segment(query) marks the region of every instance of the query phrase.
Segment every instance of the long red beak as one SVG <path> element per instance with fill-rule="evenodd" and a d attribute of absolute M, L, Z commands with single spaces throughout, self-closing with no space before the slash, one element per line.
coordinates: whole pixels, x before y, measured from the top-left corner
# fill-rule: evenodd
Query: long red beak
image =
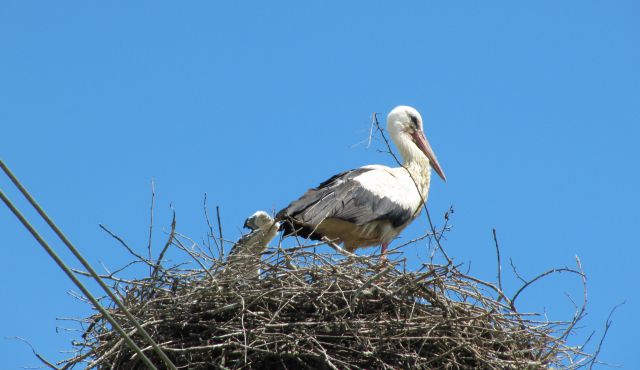
<path fill-rule="evenodd" d="M 429 160 L 431 166 L 442 179 L 446 182 L 446 177 L 438 161 L 436 156 L 431 147 L 423 132 L 421 131 L 415 131 L 412 136 L 416 144 L 422 152 L 426 155 Z"/>

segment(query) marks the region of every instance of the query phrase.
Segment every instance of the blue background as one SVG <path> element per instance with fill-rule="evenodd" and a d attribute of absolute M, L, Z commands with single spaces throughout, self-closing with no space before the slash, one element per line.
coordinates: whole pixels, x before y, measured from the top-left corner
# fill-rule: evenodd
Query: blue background
<path fill-rule="evenodd" d="M 397 104 L 413 105 L 423 113 L 426 132 L 447 175 L 448 184 L 434 179 L 428 204 L 437 225 L 451 204 L 455 209 L 445 248 L 456 261 L 470 264 L 473 275 L 495 281 L 496 265 L 491 229 L 497 228 L 502 251 L 505 288 L 513 293 L 518 285 L 507 263 L 511 257 L 522 275 L 530 278 L 551 267 L 572 266 L 578 254 L 589 277 L 589 313 L 572 343 L 579 343 L 592 331 L 601 336 L 609 310 L 626 300 L 615 316 L 600 359 L 634 369 L 640 340 L 638 273 L 640 121 L 640 4 L 636 1 L 544 1 L 282 2 L 267 4 L 263 2 L 48 2 L 0 1 L 0 154 L 93 264 L 116 268 L 130 258 L 97 224 L 104 223 L 142 252 L 147 246 L 151 178 L 156 188 L 154 251 L 164 242 L 174 205 L 180 232 L 199 240 L 207 233 L 202 206 L 204 193 L 208 193 L 211 208 L 221 206 L 225 238 L 236 239 L 245 217 L 258 209 L 277 210 L 332 174 L 370 163 L 394 164 L 376 140 L 367 148 L 371 112 L 385 114 Z M 4 369 L 40 365 L 26 344 L 9 337 L 25 337 L 46 357 L 58 361 L 78 333 L 63 330 L 76 326 L 56 318 L 87 316 L 91 309 L 66 293 L 75 288 L 4 207 L 0 207 L 1 256 L 0 281 L 0 356 Z M 581 299 L 580 280 L 561 274 L 532 287 L 520 303 L 522 311 L 545 311 L 550 319 L 569 319 L 574 309 L 566 294 Z M 427 260 L 429 252 L 425 243 L 402 250 L 414 266 Z M 402 240 L 419 235 L 427 228 L 424 215 L 402 234 Z M 26 210 L 26 204 L 2 177 L 0 187 Z"/>

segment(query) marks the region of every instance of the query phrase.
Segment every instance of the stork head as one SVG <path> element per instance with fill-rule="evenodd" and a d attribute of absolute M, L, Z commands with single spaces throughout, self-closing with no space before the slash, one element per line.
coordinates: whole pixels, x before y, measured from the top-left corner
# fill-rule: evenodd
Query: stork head
<path fill-rule="evenodd" d="M 271 226 L 274 220 L 269 214 L 263 211 L 258 211 L 245 220 L 244 227 L 251 230 L 255 230 L 263 227 L 267 225 Z"/>
<path fill-rule="evenodd" d="M 391 111 L 387 118 L 387 129 L 397 146 L 401 148 L 406 145 L 413 145 L 427 157 L 431 166 L 442 179 L 446 182 L 446 177 L 437 159 L 437 158 L 424 134 L 422 117 L 416 109 L 408 106 L 398 106 Z"/>

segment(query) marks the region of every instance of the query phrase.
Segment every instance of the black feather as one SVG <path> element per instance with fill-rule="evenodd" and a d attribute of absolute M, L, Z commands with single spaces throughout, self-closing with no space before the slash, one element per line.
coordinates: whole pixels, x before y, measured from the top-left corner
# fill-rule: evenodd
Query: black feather
<path fill-rule="evenodd" d="M 277 213 L 276 219 L 283 221 L 281 229 L 284 230 L 284 235 L 297 235 L 319 241 L 323 236 L 314 231 L 318 224 L 327 218 L 335 218 L 361 225 L 380 220 L 387 220 L 395 227 L 402 225 L 410 220 L 413 215 L 412 210 L 402 208 L 388 198 L 379 196 L 366 189 L 358 182 L 353 179 L 366 172 L 373 170 L 372 168 L 360 168 L 338 174 L 323 182 L 317 187 L 309 190 L 300 198 Z"/>

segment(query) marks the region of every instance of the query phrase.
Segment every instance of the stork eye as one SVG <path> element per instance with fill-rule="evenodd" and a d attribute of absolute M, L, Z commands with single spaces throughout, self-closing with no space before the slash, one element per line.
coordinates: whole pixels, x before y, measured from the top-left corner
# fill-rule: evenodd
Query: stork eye
<path fill-rule="evenodd" d="M 418 118 L 417 117 L 413 115 L 409 115 L 410 118 L 414 129 L 419 129 L 418 120 Z"/>

